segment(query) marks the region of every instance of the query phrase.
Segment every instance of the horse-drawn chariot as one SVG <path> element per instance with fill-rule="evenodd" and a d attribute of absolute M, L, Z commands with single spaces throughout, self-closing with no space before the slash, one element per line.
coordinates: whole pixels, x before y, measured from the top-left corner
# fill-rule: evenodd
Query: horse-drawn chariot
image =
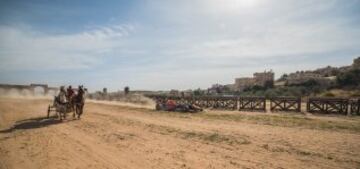
<path fill-rule="evenodd" d="M 81 115 L 82 115 L 85 101 L 85 93 L 82 86 L 79 86 L 78 93 L 72 97 L 69 97 L 67 102 L 61 102 L 59 96 L 55 96 L 52 104 L 48 106 L 47 115 L 48 119 L 50 117 L 50 113 L 53 112 L 55 112 L 57 117 L 61 120 L 66 119 L 67 113 L 69 113 L 73 112 L 73 118 L 75 118 L 80 119 Z"/>

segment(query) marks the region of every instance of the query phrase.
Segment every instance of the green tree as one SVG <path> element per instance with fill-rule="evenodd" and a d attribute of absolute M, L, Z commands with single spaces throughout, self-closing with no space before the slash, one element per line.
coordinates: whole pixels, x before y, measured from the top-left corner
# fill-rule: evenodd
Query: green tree
<path fill-rule="evenodd" d="M 269 80 L 265 82 L 264 87 L 265 89 L 269 89 L 274 87 L 274 82 L 271 80 Z"/>
<path fill-rule="evenodd" d="M 341 74 L 337 76 L 337 82 L 339 86 L 343 86 L 344 87 L 349 86 L 353 87 L 358 86 L 360 85 L 360 69 L 355 69 L 342 73 Z"/>
<path fill-rule="evenodd" d="M 130 91 L 130 89 L 127 85 L 124 89 L 125 96 L 126 95 L 128 95 Z"/>
<path fill-rule="evenodd" d="M 193 91 L 194 96 L 199 96 L 203 94 L 202 90 L 199 88 Z"/>

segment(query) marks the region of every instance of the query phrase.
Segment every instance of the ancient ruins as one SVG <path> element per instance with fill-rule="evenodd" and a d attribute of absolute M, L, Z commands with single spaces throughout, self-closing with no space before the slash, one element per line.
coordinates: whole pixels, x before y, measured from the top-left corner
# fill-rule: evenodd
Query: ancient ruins
<path fill-rule="evenodd" d="M 57 93 L 59 89 L 58 87 L 50 87 L 46 84 L 37 84 L 23 85 L 5 84 L 0 84 L 0 89 L 1 89 L 6 92 L 5 93 L 5 95 L 7 91 L 15 90 L 17 91 L 21 94 L 22 93 L 29 93 L 34 96 L 36 88 L 41 88 L 43 91 L 43 93 L 42 93 L 44 96 L 51 92 L 52 93 Z"/>

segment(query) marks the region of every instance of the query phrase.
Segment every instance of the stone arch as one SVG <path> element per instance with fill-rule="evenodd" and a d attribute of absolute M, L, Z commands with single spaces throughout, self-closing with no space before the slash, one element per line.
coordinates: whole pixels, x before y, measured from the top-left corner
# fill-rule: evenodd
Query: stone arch
<path fill-rule="evenodd" d="M 20 96 L 20 92 L 18 88 L 10 88 L 6 91 L 6 95 L 8 96 L 15 97 Z"/>
<path fill-rule="evenodd" d="M 37 86 L 33 88 L 34 96 L 41 96 L 46 95 L 46 93 L 44 87 L 40 86 Z"/>
<path fill-rule="evenodd" d="M 48 94 L 48 85 L 44 84 L 31 84 L 30 87 L 32 88 L 34 95 L 43 95 L 43 96 Z"/>
<path fill-rule="evenodd" d="M 27 88 L 24 88 L 20 90 L 20 95 L 23 96 L 32 96 L 33 94 L 31 90 Z"/>

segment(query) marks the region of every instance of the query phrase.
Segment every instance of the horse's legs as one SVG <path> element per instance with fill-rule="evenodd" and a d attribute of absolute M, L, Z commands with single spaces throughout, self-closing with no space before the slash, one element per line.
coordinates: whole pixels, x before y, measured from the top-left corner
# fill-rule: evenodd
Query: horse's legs
<path fill-rule="evenodd" d="M 77 113 L 79 120 L 80 118 L 81 114 L 82 116 L 83 110 L 83 106 L 85 105 L 81 104 L 79 105 L 77 105 Z"/>
<path fill-rule="evenodd" d="M 81 105 L 77 105 L 77 113 L 78 119 L 80 119 L 81 113 Z"/>
<path fill-rule="evenodd" d="M 67 111 L 67 109 L 65 109 L 64 113 L 63 111 L 64 119 L 66 119 Z"/>
<path fill-rule="evenodd" d="M 74 116 L 75 118 L 75 114 L 78 119 L 78 105 L 76 103 L 74 112 Z"/>
<path fill-rule="evenodd" d="M 73 103 L 72 108 L 73 114 L 73 118 L 75 118 L 75 114 L 78 113 L 76 111 L 76 107 Z"/>
<path fill-rule="evenodd" d="M 83 114 L 84 102 L 81 106 L 81 114 L 80 112 L 81 116 Z"/>
<path fill-rule="evenodd" d="M 60 121 L 62 121 L 62 115 L 61 111 L 58 111 L 57 113 Z"/>

